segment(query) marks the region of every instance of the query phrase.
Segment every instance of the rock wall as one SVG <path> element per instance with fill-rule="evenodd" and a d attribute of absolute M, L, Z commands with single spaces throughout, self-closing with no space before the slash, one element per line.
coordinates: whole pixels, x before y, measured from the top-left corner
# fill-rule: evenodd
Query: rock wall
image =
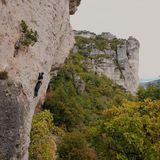
<path fill-rule="evenodd" d="M 32 117 L 34 113 L 35 107 L 39 101 L 39 100 L 44 98 L 51 75 L 50 75 L 52 69 L 52 74 L 62 65 L 70 50 L 73 46 L 74 40 L 72 31 L 69 20 L 69 14 L 74 14 L 80 2 L 79 0 L 36 0 L 32 1 L 26 0 L 0 0 L 0 16 L 1 14 L 0 23 L 0 127 L 0 159 L 7 160 L 28 160 L 28 148 Z M 32 46 L 21 46 L 18 50 L 17 54 L 14 58 L 15 48 L 15 44 L 21 36 L 22 32 L 20 26 L 21 20 L 24 20 L 29 27 L 38 32 L 38 41 Z M 39 72 L 44 72 L 44 79 L 40 88 L 38 97 L 34 97 L 34 90 L 37 80 Z M 2 76 L 5 72 L 7 76 Z"/>
<path fill-rule="evenodd" d="M 76 31 L 74 32 L 76 37 L 81 37 L 86 38 L 79 41 L 84 43 L 80 44 L 76 44 L 73 50 L 74 53 L 79 52 L 83 53 L 89 57 L 86 61 L 83 62 L 89 71 L 93 71 L 97 74 L 103 74 L 114 81 L 119 85 L 123 87 L 125 90 L 130 92 L 133 94 L 135 94 L 137 90 L 139 83 L 138 71 L 139 69 L 139 48 L 140 46 L 139 41 L 132 37 L 129 37 L 128 40 L 120 39 L 108 32 L 104 32 L 100 35 L 97 35 L 94 33 L 86 31 Z"/>

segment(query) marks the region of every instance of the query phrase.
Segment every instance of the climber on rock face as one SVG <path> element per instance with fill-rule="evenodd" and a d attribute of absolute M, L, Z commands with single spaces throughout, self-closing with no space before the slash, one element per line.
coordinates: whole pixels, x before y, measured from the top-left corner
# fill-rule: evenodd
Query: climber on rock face
<path fill-rule="evenodd" d="M 38 81 L 41 80 L 43 80 L 43 77 L 44 73 L 42 72 L 40 72 L 38 77 Z"/>
<path fill-rule="evenodd" d="M 42 84 L 42 81 L 38 81 L 36 84 L 34 91 L 34 97 L 37 97 L 38 96 L 38 92 Z"/>
<path fill-rule="evenodd" d="M 14 57 L 18 54 L 18 50 L 19 50 L 21 45 L 21 41 L 19 40 L 17 40 L 14 47 L 15 48 Z"/>
<path fill-rule="evenodd" d="M 38 96 L 38 92 L 42 84 L 43 77 L 44 73 L 42 72 L 40 72 L 38 78 L 38 80 L 34 89 L 34 97 L 37 97 Z"/>

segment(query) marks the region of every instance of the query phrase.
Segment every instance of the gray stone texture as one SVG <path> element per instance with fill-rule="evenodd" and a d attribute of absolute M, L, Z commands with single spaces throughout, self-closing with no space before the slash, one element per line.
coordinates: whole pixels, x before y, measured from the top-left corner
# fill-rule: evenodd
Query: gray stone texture
<path fill-rule="evenodd" d="M 25 123 L 27 116 L 28 118 L 29 109 L 27 100 L 25 94 L 23 93 L 23 89 L 21 85 L 19 84 L 14 85 L 14 82 L 6 80 L 0 80 L 0 159 L 4 160 L 13 159 L 23 159 L 26 153 L 26 146 L 24 145 L 26 140 L 24 135 L 24 131 L 26 132 L 27 127 L 25 127 Z"/>

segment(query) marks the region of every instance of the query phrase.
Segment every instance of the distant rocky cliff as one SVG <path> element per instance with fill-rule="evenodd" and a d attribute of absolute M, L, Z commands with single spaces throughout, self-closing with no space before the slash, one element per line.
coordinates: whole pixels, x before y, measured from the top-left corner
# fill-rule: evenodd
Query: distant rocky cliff
<path fill-rule="evenodd" d="M 83 63 L 89 71 L 93 71 L 97 74 L 103 74 L 114 81 L 125 89 L 133 94 L 135 94 L 138 86 L 139 84 L 138 72 L 139 64 L 139 48 L 140 46 L 139 41 L 132 37 L 129 37 L 128 40 L 123 39 L 119 39 L 115 36 L 110 33 L 105 33 L 105 32 L 100 35 L 97 35 L 94 33 L 86 31 L 75 31 L 76 43 L 76 44 L 73 50 L 74 53 L 80 52 L 88 57 Z"/>
<path fill-rule="evenodd" d="M 0 23 L 0 127 L 0 160 L 28 160 L 28 152 L 29 140 L 32 117 L 37 103 L 44 99 L 50 78 L 50 72 L 54 73 L 64 61 L 68 54 L 70 49 L 73 47 L 74 39 L 71 26 L 70 25 L 69 14 L 74 14 L 77 9 L 77 7 L 80 3 L 80 0 L 36 0 L 32 1 L 24 0 L 0 0 L 0 16 L 1 14 Z M 38 93 L 38 97 L 34 97 L 34 91 L 38 78 L 39 72 L 44 72 L 43 80 Z"/>

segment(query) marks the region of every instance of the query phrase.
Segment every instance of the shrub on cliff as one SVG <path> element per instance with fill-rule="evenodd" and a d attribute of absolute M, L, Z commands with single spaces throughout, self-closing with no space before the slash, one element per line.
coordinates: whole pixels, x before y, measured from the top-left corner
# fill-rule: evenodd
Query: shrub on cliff
<path fill-rule="evenodd" d="M 37 31 L 33 31 L 32 29 L 28 29 L 28 26 L 24 20 L 22 20 L 20 25 L 21 25 L 22 30 L 23 34 L 21 38 L 21 43 L 26 46 L 33 45 L 38 41 L 38 35 Z"/>
<path fill-rule="evenodd" d="M 31 141 L 29 149 L 29 159 L 32 160 L 53 160 L 55 155 L 56 149 L 56 147 L 54 139 L 52 134 L 53 128 L 53 117 L 51 113 L 48 111 L 46 110 L 42 112 L 37 114 L 33 117 L 31 135 Z"/>

